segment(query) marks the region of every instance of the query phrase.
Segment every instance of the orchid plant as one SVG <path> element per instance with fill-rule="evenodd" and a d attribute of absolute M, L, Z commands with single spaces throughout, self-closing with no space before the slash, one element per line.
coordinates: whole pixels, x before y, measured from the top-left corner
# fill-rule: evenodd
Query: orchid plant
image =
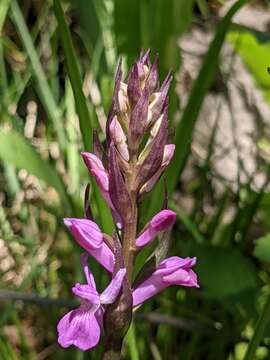
<path fill-rule="evenodd" d="M 84 218 L 65 218 L 64 222 L 76 241 L 86 252 L 82 257 L 82 265 L 86 279 L 86 284 L 76 284 L 71 290 L 81 301 L 81 305 L 64 316 L 58 323 L 58 343 L 65 348 L 73 345 L 84 351 L 89 350 L 97 345 L 103 332 L 106 336 L 104 359 L 120 359 L 122 342 L 131 322 L 133 312 L 148 299 L 172 285 L 198 287 L 197 277 L 192 268 L 196 262 L 196 258 L 181 258 L 176 256 L 165 258 L 160 257 L 158 262 L 148 262 L 138 278 L 132 284 L 135 259 L 142 248 L 146 246 L 160 234 L 165 237 L 175 222 L 176 214 L 165 207 L 159 211 L 139 232 L 138 227 L 138 206 L 142 197 L 152 189 L 172 159 L 176 145 L 168 143 L 168 92 L 172 77 L 170 73 L 159 87 L 157 56 L 152 64 L 148 50 L 146 54 L 142 52 L 130 71 L 126 82 L 124 82 L 120 63 L 117 70 L 113 98 L 106 126 L 106 143 L 103 147 L 95 132 L 93 153 L 82 152 L 82 157 L 90 173 L 95 179 L 101 193 L 111 210 L 116 230 L 111 236 L 103 233 L 92 217 L 92 213 L 88 207 Z M 103 266 L 111 278 L 111 282 L 100 295 L 97 291 L 94 278 L 87 264 L 87 256 L 91 256 Z M 162 239 L 158 246 L 162 246 Z"/>

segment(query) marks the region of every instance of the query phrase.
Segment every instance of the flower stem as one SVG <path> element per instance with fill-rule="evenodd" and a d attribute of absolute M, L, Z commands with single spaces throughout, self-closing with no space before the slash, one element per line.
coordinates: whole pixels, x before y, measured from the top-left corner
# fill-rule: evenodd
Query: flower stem
<path fill-rule="evenodd" d="M 121 358 L 122 340 L 117 341 L 114 339 L 107 338 L 105 349 L 103 356 L 103 360 L 120 360 Z"/>
<path fill-rule="evenodd" d="M 265 328 L 270 318 L 270 294 L 262 312 L 261 316 L 260 316 L 256 325 L 255 331 L 252 338 L 250 342 L 244 358 L 243 360 L 253 360 L 255 357 L 255 353 L 258 346 L 259 345 L 264 333 Z"/>
<path fill-rule="evenodd" d="M 124 225 L 123 232 L 122 244 L 123 248 L 123 255 L 127 271 L 127 279 L 132 283 L 132 276 L 134 259 L 135 251 L 135 243 L 137 232 L 138 211 L 137 202 L 137 189 L 134 190 L 134 185 L 137 174 L 136 165 L 137 159 L 137 155 L 134 155 L 130 162 L 129 166 L 129 170 L 127 174 L 126 173 L 126 178 L 127 188 L 129 192 L 132 205 L 132 213 L 127 215 L 126 221 Z"/>
<path fill-rule="evenodd" d="M 133 203 L 134 211 L 133 209 L 132 221 L 126 224 L 126 225 L 123 230 L 123 255 L 127 271 L 127 277 L 130 282 L 131 282 L 132 276 L 134 257 L 135 250 L 134 245 L 136 237 L 137 227 L 137 205 Z"/>

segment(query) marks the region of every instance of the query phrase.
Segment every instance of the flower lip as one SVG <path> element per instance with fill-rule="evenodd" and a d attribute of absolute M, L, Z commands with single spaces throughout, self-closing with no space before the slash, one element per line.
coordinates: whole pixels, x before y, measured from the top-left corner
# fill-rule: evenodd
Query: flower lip
<path fill-rule="evenodd" d="M 90 309 L 88 310 L 93 312 L 97 310 L 100 305 L 100 299 L 99 295 L 96 290 L 92 287 L 88 285 L 77 283 L 76 283 L 72 290 L 73 293 L 82 300 L 86 301 L 89 308 Z"/>

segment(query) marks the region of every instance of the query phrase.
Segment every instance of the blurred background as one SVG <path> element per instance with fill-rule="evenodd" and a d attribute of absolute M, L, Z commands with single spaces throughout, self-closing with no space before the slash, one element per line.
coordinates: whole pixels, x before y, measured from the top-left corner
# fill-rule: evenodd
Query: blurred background
<path fill-rule="evenodd" d="M 172 231 L 170 254 L 181 256 L 198 256 L 196 270 L 201 286 L 200 290 L 172 287 L 145 304 L 136 314 L 124 346 L 124 359 L 242 360 L 254 333 L 257 320 L 262 311 L 269 317 L 270 275 L 270 177 L 270 74 L 270 10 L 268 1 L 176 0 L 47 0 L 0 0 L 0 287 L 0 360 L 99 359 L 103 344 L 90 353 L 85 354 L 75 349 L 62 350 L 56 343 L 56 325 L 59 318 L 75 303 L 70 289 L 82 276 L 79 260 L 81 251 L 63 227 L 62 217 L 83 215 L 84 188 L 90 179 L 80 157 L 80 150 L 91 150 L 92 128 L 98 129 L 101 141 L 113 90 L 115 70 L 121 55 L 125 72 L 138 56 L 141 49 L 151 49 L 152 58 L 158 52 L 160 78 L 164 78 L 171 68 L 174 76 L 170 97 L 171 138 L 177 145 L 174 161 L 166 174 L 170 207 L 177 212 L 177 221 Z M 141 226 L 161 207 L 163 184 L 162 178 L 151 195 L 143 200 L 140 210 Z M 109 212 L 94 187 L 91 202 L 97 221 L 104 231 L 111 233 L 112 223 Z M 251 359 L 270 359 L 270 326 L 264 322 L 260 328 L 256 353 Z M 107 281 L 98 265 L 92 262 L 91 266 L 101 288 Z M 144 250 L 136 264 L 136 272 L 153 251 L 151 247 Z"/>

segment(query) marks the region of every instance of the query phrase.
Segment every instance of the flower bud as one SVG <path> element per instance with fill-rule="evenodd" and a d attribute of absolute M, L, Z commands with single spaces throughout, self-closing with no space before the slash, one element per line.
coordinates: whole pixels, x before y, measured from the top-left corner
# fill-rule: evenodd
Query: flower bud
<path fill-rule="evenodd" d="M 136 106 L 135 105 L 138 101 L 141 95 L 141 91 L 139 75 L 138 67 L 137 63 L 135 63 L 131 70 L 128 81 L 127 88 L 127 92 L 128 98 L 132 107 Z"/>
<path fill-rule="evenodd" d="M 135 147 L 139 146 L 138 145 L 138 141 L 145 131 L 146 127 L 148 110 L 148 105 L 149 93 L 147 88 L 144 88 L 142 94 L 131 113 L 129 126 L 131 141 L 136 144 Z"/>
<path fill-rule="evenodd" d="M 149 93 L 153 93 L 156 89 L 158 85 L 158 57 L 156 54 L 156 56 L 150 70 L 148 77 L 146 81 L 145 87 L 148 89 Z"/>
<path fill-rule="evenodd" d="M 136 180 L 136 184 L 138 187 L 140 189 L 144 183 L 148 181 L 161 167 L 163 157 L 164 149 L 167 139 L 167 124 L 166 117 L 163 117 L 157 134 L 154 138 L 149 145 L 149 149 L 148 153 L 143 161 L 139 166 L 138 175 Z"/>
<path fill-rule="evenodd" d="M 141 195 L 143 192 L 147 192 L 151 191 L 154 186 L 159 179 L 161 175 L 166 168 L 169 164 L 173 156 L 175 149 L 175 145 L 173 144 L 166 144 L 164 148 L 163 158 L 161 166 L 157 172 L 147 181 L 141 189 L 140 192 Z"/>
<path fill-rule="evenodd" d="M 126 140 L 127 140 L 127 138 L 119 122 L 118 121 L 116 115 L 112 120 L 110 126 L 110 128 L 111 138 L 115 145 L 117 149 L 123 158 L 124 160 L 129 161 L 129 153 Z"/>
<path fill-rule="evenodd" d="M 120 215 L 123 220 L 132 215 L 132 206 L 130 196 L 126 186 L 125 182 L 121 173 L 117 159 L 115 146 L 112 143 L 110 147 L 109 158 L 109 191 L 110 197 L 115 208 Z"/>

